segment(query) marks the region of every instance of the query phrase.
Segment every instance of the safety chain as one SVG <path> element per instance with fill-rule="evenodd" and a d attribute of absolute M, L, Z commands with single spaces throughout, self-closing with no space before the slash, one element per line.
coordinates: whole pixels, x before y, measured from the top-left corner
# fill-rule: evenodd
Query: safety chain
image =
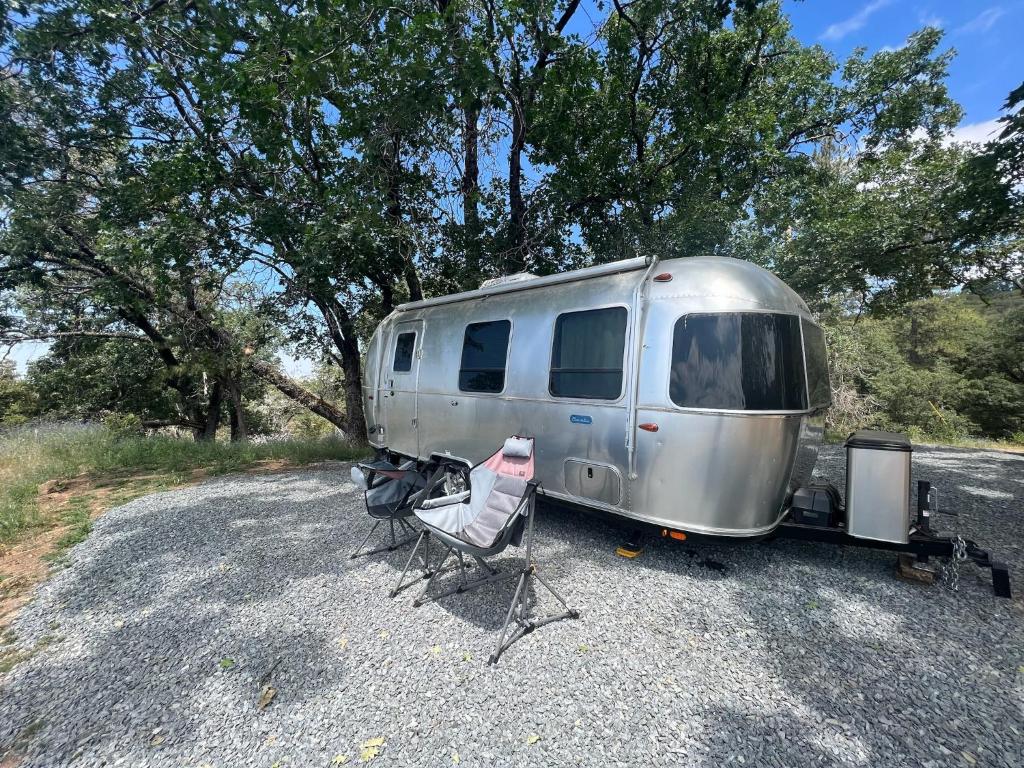
<path fill-rule="evenodd" d="M 966 543 L 962 536 L 957 535 L 953 541 L 953 552 L 951 557 L 944 569 L 944 580 L 948 589 L 954 592 L 959 592 L 959 566 L 961 561 L 967 560 Z"/>

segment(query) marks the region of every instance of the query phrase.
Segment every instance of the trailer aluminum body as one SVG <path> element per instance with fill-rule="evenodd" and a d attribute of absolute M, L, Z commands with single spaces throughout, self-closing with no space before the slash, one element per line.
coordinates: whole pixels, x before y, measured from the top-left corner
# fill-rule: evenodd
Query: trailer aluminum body
<path fill-rule="evenodd" d="M 747 537 L 769 534 L 782 522 L 791 491 L 809 481 L 822 437 L 822 416 L 830 401 L 823 335 L 801 298 L 773 274 L 751 263 L 728 258 L 700 257 L 653 262 L 634 259 L 546 277 L 522 277 L 468 292 L 401 305 L 381 323 L 367 347 L 363 394 L 371 445 L 418 461 L 446 455 L 474 465 L 511 433 L 536 437 L 537 478 L 545 495 L 656 526 L 711 535 Z"/>

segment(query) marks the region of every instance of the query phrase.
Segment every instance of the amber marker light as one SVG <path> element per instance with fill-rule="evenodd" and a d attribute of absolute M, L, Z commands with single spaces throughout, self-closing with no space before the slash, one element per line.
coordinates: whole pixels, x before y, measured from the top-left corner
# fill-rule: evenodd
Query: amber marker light
<path fill-rule="evenodd" d="M 659 428 L 658 424 L 654 423 L 642 423 L 638 425 L 639 429 L 650 432 L 658 432 Z"/>
<path fill-rule="evenodd" d="M 658 282 L 670 282 L 673 278 L 672 273 L 665 273 L 661 273 L 653 277 L 653 281 Z"/>

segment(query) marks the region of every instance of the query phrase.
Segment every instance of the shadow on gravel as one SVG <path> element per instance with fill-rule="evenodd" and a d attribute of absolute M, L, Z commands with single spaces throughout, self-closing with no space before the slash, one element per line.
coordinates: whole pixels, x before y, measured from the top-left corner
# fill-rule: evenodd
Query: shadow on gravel
<path fill-rule="evenodd" d="M 608 748 L 619 756 L 658 754 L 715 766 L 741 754 L 748 765 L 889 765 L 963 762 L 962 751 L 982 765 L 1021 765 L 1020 738 L 1007 738 L 1009 724 L 1020 722 L 1019 672 L 1024 641 L 1021 601 L 998 602 L 966 566 L 959 595 L 895 582 L 892 554 L 783 541 L 685 544 L 650 540 L 641 559 L 629 562 L 614 554 L 622 529 L 575 511 L 545 506 L 537 518 L 537 563 L 582 618 L 548 626 L 514 646 L 495 671 L 484 666 L 515 589 L 514 580 L 412 608 L 421 583 L 390 601 L 389 591 L 410 549 L 349 560 L 368 523 L 359 497 L 336 471 L 232 478 L 135 502 L 101 519 L 71 569 L 57 576 L 40 599 L 62 626 L 48 627 L 46 614 L 18 629 L 30 639 L 66 635 L 5 679 L 0 696 L 0 755 L 14 744 L 36 766 L 125 756 L 162 765 L 224 763 L 221 745 L 230 739 L 235 760 L 270 766 L 286 734 L 290 744 L 322 720 L 352 741 L 389 732 L 396 763 L 434 764 L 451 753 L 460 702 L 471 712 L 489 711 L 493 729 L 480 731 L 507 764 L 543 764 L 541 751 L 529 752 L 519 728 L 579 733 L 579 758 L 548 761 L 577 764 Z M 944 505 L 964 510 L 954 523 L 1011 564 L 1019 594 L 1024 530 L 1017 498 L 981 498 L 971 489 L 1024 475 L 1024 457 L 957 456 L 945 448 L 915 453 L 915 474 L 939 484 Z M 337 748 L 315 739 L 280 755 L 297 764 L 327 764 Z M 525 715 L 493 710 L 493 702 L 513 699 L 546 716 L 534 723 Z M 520 550 L 510 550 L 494 562 L 506 570 L 522 562 Z M 414 750 L 409 719 L 431 721 Z M 276 692 L 266 713 L 256 705 L 268 685 Z M 831 454 L 820 464 L 831 473 L 841 463 Z"/>

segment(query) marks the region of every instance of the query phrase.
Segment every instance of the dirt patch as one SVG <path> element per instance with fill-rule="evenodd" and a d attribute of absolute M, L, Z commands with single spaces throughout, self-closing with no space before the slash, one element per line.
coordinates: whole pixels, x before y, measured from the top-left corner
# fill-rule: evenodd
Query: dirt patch
<path fill-rule="evenodd" d="M 41 484 L 38 489 L 38 506 L 43 522 L 32 532 L 10 545 L 0 545 L 0 634 L 10 625 L 20 608 L 31 599 L 33 587 L 48 577 L 56 558 L 87 535 L 90 521 L 112 508 L 147 494 L 197 483 L 211 475 L 206 469 L 195 469 L 183 474 L 151 473 L 122 473 L 100 476 L 80 475 L 72 478 L 51 480 Z M 296 466 L 285 459 L 267 459 L 243 470 L 247 474 L 288 471 Z"/>
<path fill-rule="evenodd" d="M 0 575 L 4 576 L 0 582 L 0 632 L 8 626 L 19 608 L 28 601 L 32 587 L 47 576 L 51 564 L 44 558 L 54 551 L 56 542 L 65 534 L 67 526 L 61 526 L 37 534 L 6 549 L 0 559 Z"/>
<path fill-rule="evenodd" d="M 0 633 L 9 626 L 20 608 L 31 599 L 32 588 L 49 575 L 55 558 L 86 535 L 91 521 L 109 509 L 151 492 L 197 482 L 207 475 L 199 469 L 184 477 L 163 475 L 155 473 L 97 478 L 84 475 L 72 478 L 47 481 L 39 486 L 37 503 L 43 523 L 35 531 L 0 549 Z"/>

